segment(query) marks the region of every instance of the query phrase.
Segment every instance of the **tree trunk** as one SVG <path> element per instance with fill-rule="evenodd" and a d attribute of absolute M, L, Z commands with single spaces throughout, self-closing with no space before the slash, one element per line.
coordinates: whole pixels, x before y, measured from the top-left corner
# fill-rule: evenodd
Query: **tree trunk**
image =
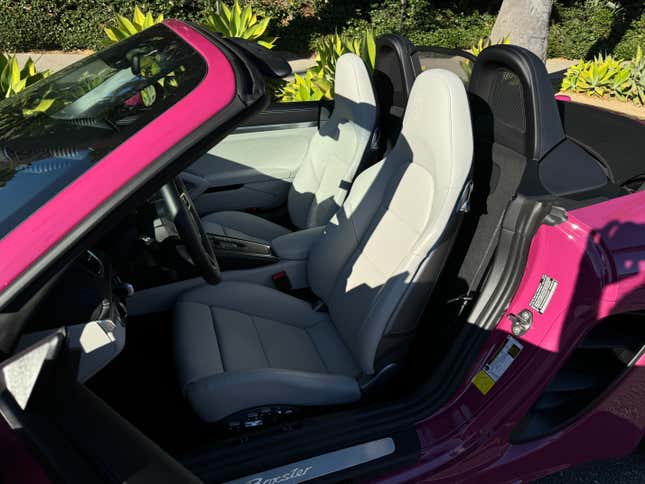
<path fill-rule="evenodd" d="M 510 43 L 524 47 L 531 51 L 544 61 L 546 60 L 549 24 L 549 20 L 552 8 L 553 0 L 503 0 L 502 4 L 491 33 L 490 37 L 493 43 L 498 43 L 505 37 L 510 36 Z"/>

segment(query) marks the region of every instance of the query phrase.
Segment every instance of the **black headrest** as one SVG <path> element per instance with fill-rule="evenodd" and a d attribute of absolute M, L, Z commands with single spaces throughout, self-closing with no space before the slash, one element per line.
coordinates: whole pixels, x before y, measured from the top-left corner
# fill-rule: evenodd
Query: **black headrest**
<path fill-rule="evenodd" d="M 469 86 L 476 140 L 489 140 L 503 145 L 531 159 L 539 160 L 566 137 L 562 125 L 552 87 L 544 64 L 537 56 L 522 47 L 511 45 L 495 45 L 484 50 L 478 57 L 474 66 Z"/>

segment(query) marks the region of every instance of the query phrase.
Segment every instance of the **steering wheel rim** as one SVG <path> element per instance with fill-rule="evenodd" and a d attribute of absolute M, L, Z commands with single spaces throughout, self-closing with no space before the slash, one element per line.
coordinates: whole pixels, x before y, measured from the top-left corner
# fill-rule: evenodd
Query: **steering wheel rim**
<path fill-rule="evenodd" d="M 180 178 L 176 178 L 161 188 L 161 194 L 166 204 L 179 236 L 184 243 L 193 262 L 206 282 L 214 285 L 220 282 L 221 275 L 218 263 L 213 248 L 185 186 Z"/>

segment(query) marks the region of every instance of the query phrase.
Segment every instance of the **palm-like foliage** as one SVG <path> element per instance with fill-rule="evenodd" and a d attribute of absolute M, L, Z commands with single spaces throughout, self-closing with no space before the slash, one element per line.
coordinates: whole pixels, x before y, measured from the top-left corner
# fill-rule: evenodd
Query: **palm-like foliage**
<path fill-rule="evenodd" d="M 636 56 L 631 61 L 625 62 L 608 55 L 595 57 L 592 61 L 580 61 L 569 68 L 565 74 L 561 87 L 561 91 L 568 91 L 601 97 L 606 96 L 613 97 L 623 100 L 628 100 L 645 105 L 645 58 L 639 46 Z"/>
<path fill-rule="evenodd" d="M 29 58 L 21 70 L 16 56 L 6 56 L 0 52 L 0 98 L 8 98 L 20 92 L 29 86 L 48 76 L 50 71 L 38 72 L 36 68 L 35 63 L 32 58 Z"/>
<path fill-rule="evenodd" d="M 276 38 L 271 39 L 265 35 L 271 18 L 266 16 L 260 20 L 249 5 L 243 8 L 239 5 L 238 0 L 235 0 L 232 8 L 222 2 L 218 2 L 216 11 L 212 14 L 206 16 L 205 21 L 205 26 L 213 31 L 221 34 L 226 37 L 232 37 L 241 38 L 256 42 L 265 48 L 272 49 L 275 44 Z"/>
<path fill-rule="evenodd" d="M 151 12 L 143 13 L 139 7 L 135 5 L 132 21 L 123 15 L 116 15 L 114 19 L 115 27 L 111 28 L 103 28 L 108 38 L 103 42 L 107 45 L 113 44 L 138 33 L 156 24 L 161 23 L 164 19 L 162 13 L 155 18 Z"/>
<path fill-rule="evenodd" d="M 296 75 L 294 79 L 281 89 L 279 96 L 282 102 L 307 101 L 325 99 L 333 99 L 334 93 L 334 81 L 337 61 L 343 54 L 351 52 L 361 57 L 370 70 L 374 67 L 376 48 L 373 32 L 369 30 L 355 36 L 338 33 L 322 37 L 315 43 L 316 55 L 316 66 L 308 70 L 304 77 Z"/>
<path fill-rule="evenodd" d="M 316 69 L 330 80 L 334 79 L 337 60 L 341 56 L 346 53 L 350 52 L 355 54 L 362 58 L 368 68 L 373 69 L 375 61 L 376 47 L 373 31 L 367 30 L 358 35 L 354 36 L 337 33 L 321 37 L 314 45 L 316 53 Z"/>
<path fill-rule="evenodd" d="M 630 63 L 629 97 L 635 102 L 637 102 L 645 106 L 645 56 L 640 46 L 638 46 L 636 54 Z"/>
<path fill-rule="evenodd" d="M 322 74 L 313 70 L 308 70 L 304 76 L 295 75 L 294 80 L 285 85 L 279 93 L 279 97 L 282 102 L 315 101 L 332 98 L 332 85 L 326 77 Z"/>

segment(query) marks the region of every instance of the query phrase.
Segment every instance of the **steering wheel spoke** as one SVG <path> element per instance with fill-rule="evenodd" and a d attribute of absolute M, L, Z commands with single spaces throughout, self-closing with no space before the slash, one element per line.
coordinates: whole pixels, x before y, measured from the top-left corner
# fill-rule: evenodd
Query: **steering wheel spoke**
<path fill-rule="evenodd" d="M 162 187 L 161 194 L 172 218 L 180 238 L 184 243 L 191 258 L 205 280 L 211 284 L 217 284 L 221 279 L 219 266 L 209 238 L 202 225 L 201 220 L 185 187 L 180 178 L 176 178 Z"/>

